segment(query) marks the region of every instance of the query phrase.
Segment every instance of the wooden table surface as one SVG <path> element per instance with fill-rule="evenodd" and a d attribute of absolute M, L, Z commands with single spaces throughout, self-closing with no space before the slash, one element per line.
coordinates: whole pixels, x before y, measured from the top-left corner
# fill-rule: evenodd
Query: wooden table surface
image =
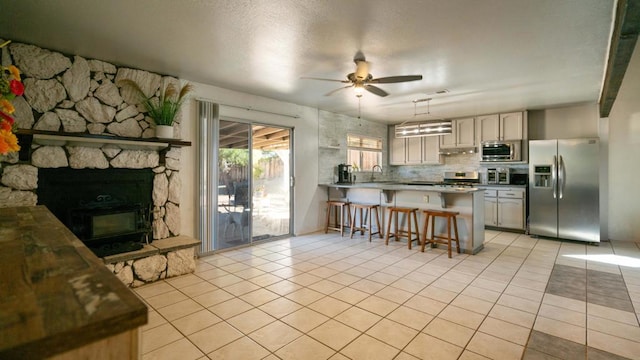
<path fill-rule="evenodd" d="M 98 258 L 44 206 L 0 208 L 0 358 L 41 358 L 83 346 L 91 342 L 134 329 L 147 323 L 147 307 L 139 298 L 107 269 L 102 261 Z"/>

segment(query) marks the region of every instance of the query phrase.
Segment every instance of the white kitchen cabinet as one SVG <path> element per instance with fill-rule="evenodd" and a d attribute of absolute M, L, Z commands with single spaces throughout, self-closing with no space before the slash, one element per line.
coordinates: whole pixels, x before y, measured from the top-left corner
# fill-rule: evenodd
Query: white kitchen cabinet
<path fill-rule="evenodd" d="M 476 118 L 476 124 L 479 142 L 492 141 L 523 140 L 524 138 L 523 126 L 524 128 L 523 112 L 512 112 L 512 113 L 485 115 Z"/>
<path fill-rule="evenodd" d="M 500 140 L 520 140 L 524 139 L 523 124 L 523 112 L 514 112 L 510 113 L 500 114 Z"/>
<path fill-rule="evenodd" d="M 475 123 L 474 118 L 466 118 L 464 119 L 458 119 L 452 120 L 452 134 L 440 136 L 440 148 L 475 147 Z"/>
<path fill-rule="evenodd" d="M 440 155 L 440 136 L 429 136 L 425 137 L 422 137 L 422 164 L 442 164 L 442 155 Z"/>
<path fill-rule="evenodd" d="M 525 230 L 526 198 L 526 190 L 522 188 L 495 187 L 485 188 L 485 225 L 490 226 L 509 229 Z"/>
<path fill-rule="evenodd" d="M 394 126 L 389 126 L 389 165 L 406 165 L 429 164 L 441 164 L 441 156 L 439 152 L 439 137 L 435 136 L 400 138 L 396 138 Z"/>

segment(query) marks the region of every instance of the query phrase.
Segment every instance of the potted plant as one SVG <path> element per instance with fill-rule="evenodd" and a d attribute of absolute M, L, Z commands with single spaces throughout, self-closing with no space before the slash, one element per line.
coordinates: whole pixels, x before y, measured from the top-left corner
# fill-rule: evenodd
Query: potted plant
<path fill-rule="evenodd" d="M 137 83 L 129 79 L 124 79 L 119 82 L 122 86 L 130 86 L 140 97 L 141 103 L 147 111 L 148 115 L 154 122 L 156 126 L 156 137 L 161 138 L 173 138 L 173 123 L 184 101 L 186 96 L 193 88 L 192 84 L 186 83 L 178 90 L 174 84 L 170 83 L 161 90 L 158 97 L 146 95 Z"/>

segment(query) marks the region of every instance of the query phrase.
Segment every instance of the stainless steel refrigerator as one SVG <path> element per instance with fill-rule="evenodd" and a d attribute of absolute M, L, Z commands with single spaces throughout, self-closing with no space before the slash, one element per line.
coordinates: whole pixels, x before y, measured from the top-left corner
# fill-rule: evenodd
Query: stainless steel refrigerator
<path fill-rule="evenodd" d="M 537 140 L 529 142 L 529 233 L 533 235 L 591 242 L 600 242 L 599 195 L 599 140 L 595 138 L 579 139 Z"/>

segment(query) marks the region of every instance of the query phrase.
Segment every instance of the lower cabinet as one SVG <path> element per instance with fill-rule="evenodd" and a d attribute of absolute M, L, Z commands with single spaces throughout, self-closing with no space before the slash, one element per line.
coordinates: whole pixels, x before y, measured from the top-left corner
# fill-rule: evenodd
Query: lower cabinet
<path fill-rule="evenodd" d="M 490 226 L 510 229 L 525 230 L 526 196 L 526 190 L 523 188 L 494 187 L 496 188 L 485 188 L 485 225 Z"/>

